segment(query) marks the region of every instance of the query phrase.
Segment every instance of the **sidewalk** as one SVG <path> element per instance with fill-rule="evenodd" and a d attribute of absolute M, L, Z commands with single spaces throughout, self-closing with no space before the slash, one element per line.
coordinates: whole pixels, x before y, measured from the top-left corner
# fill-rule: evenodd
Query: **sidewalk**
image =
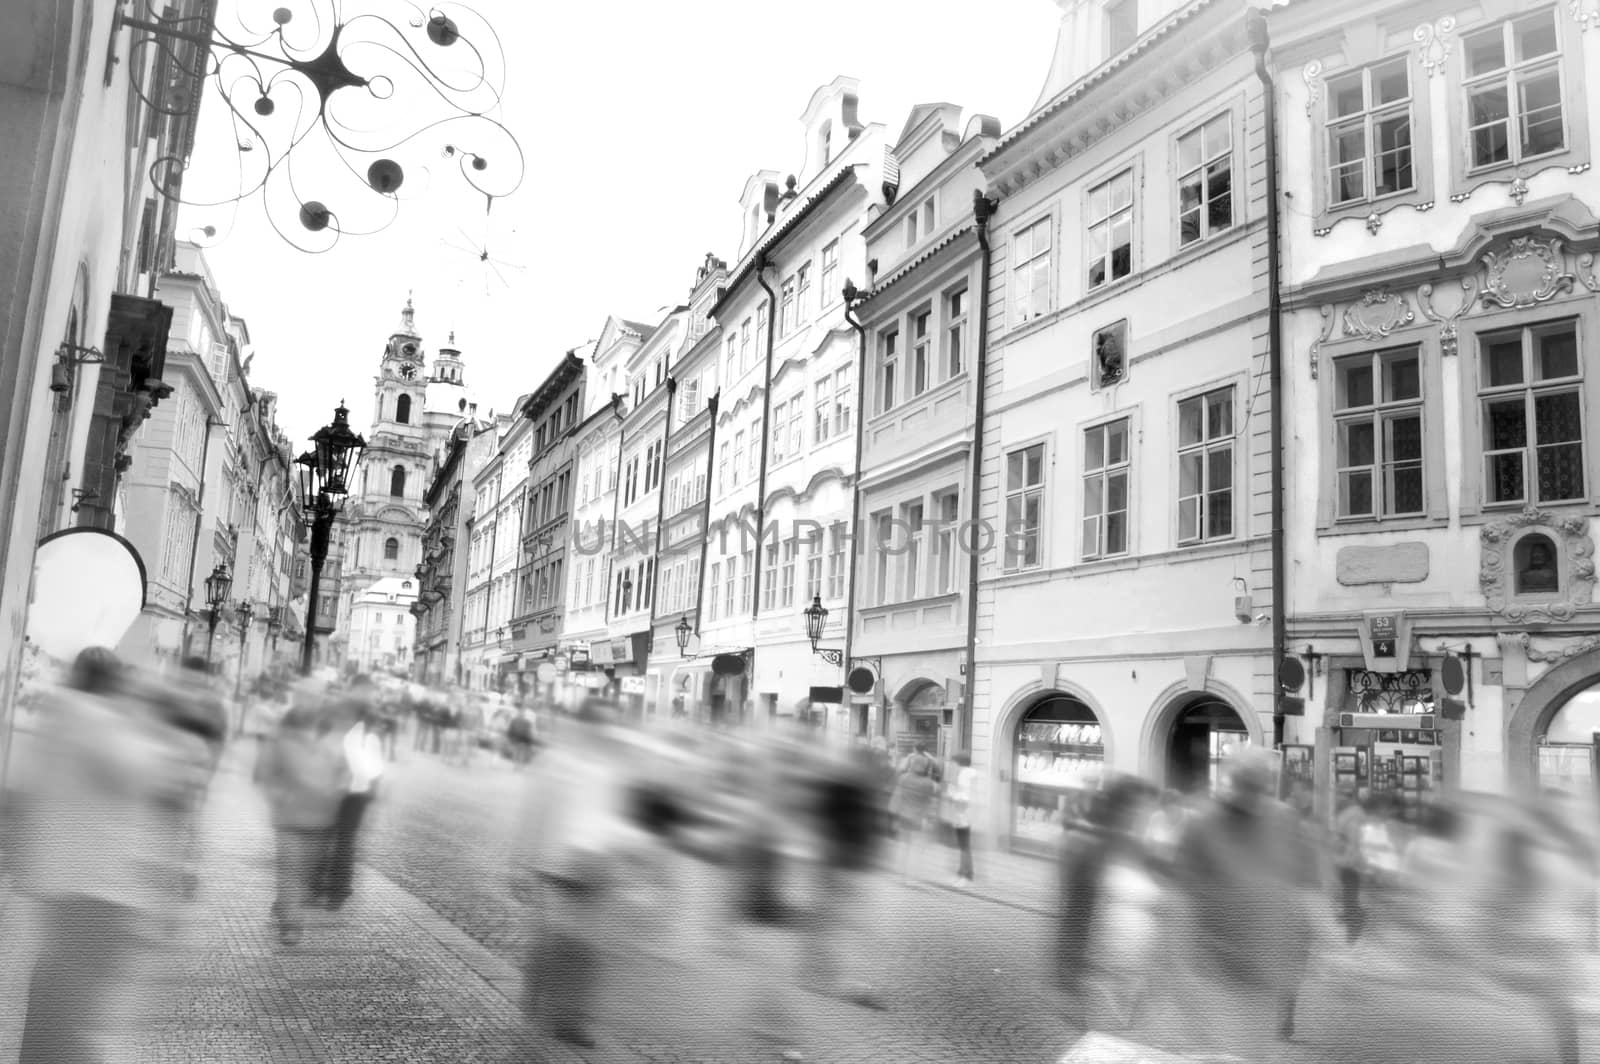
<path fill-rule="evenodd" d="M 231 756 L 214 781 L 205 821 L 206 852 L 199 899 L 179 911 L 182 941 L 160 963 L 142 1028 L 121 1049 L 120 1059 L 141 1064 L 322 1064 L 326 1062 L 480 1062 L 498 1064 L 535 1059 L 561 1064 L 583 1059 L 556 1045 L 519 1049 L 521 1030 L 516 1006 L 522 979 L 514 968 L 479 946 L 418 900 L 369 869 L 362 868 L 358 893 L 340 914 L 314 913 L 300 946 L 282 947 L 268 918 L 273 886 L 271 838 L 264 809 L 239 758 Z M 0 965 L 0 1064 L 14 1062 L 34 945 L 18 933 L 27 923 L 16 896 L 0 910 L 5 963 Z"/>

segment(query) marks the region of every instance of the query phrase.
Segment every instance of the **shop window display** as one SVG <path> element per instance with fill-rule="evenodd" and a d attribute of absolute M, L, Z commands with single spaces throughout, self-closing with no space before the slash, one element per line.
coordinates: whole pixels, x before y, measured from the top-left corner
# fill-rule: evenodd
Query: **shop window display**
<path fill-rule="evenodd" d="M 1083 703 L 1063 695 L 1051 695 L 1036 704 L 1018 726 L 1015 743 L 1013 841 L 1019 848 L 1037 848 L 1054 843 L 1065 823 L 1081 818 L 1087 794 L 1098 785 L 1104 765 L 1103 729 L 1091 710 Z"/>
<path fill-rule="evenodd" d="M 1586 688 L 1576 693 L 1554 713 L 1538 743 L 1536 769 L 1540 787 L 1587 795 L 1594 795 L 1600 774 L 1597 770 L 1600 752 L 1600 679 Z"/>

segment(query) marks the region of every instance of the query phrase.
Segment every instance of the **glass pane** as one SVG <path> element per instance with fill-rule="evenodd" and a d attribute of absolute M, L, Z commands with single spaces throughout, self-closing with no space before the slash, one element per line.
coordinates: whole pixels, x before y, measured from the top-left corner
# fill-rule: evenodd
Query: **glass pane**
<path fill-rule="evenodd" d="M 1131 171 L 1126 171 L 1111 180 L 1111 206 L 1113 210 L 1119 209 L 1130 205 L 1132 201 L 1132 178 Z"/>
<path fill-rule="evenodd" d="M 1011 496 L 1006 499 L 1005 532 L 1009 535 L 1021 529 L 1024 523 L 1023 496 Z"/>
<path fill-rule="evenodd" d="M 1191 445 L 1202 441 L 1202 402 L 1200 397 L 1179 402 L 1179 442 L 1181 446 Z"/>
<path fill-rule="evenodd" d="M 1381 119 L 1376 125 L 1375 132 L 1379 154 L 1376 164 L 1376 195 L 1383 195 L 1413 187 L 1412 155 L 1410 142 L 1411 130 L 1409 114 L 1402 113 Z"/>
<path fill-rule="evenodd" d="M 1031 227 L 1032 237 L 1032 251 L 1035 256 L 1050 250 L 1052 239 L 1052 234 L 1049 219 L 1044 219 Z"/>
<path fill-rule="evenodd" d="M 1233 498 L 1231 490 L 1210 493 L 1207 498 L 1207 525 L 1206 534 L 1208 538 L 1220 538 L 1232 535 L 1232 520 Z"/>
<path fill-rule="evenodd" d="M 1024 451 L 1011 452 L 1007 457 L 1007 490 L 1015 490 L 1023 485 Z"/>
<path fill-rule="evenodd" d="M 1231 390 L 1211 394 L 1206 397 L 1208 413 L 1208 438 L 1215 440 L 1231 436 L 1233 432 L 1233 404 Z"/>
<path fill-rule="evenodd" d="M 1127 461 L 1127 433 L 1128 423 L 1125 419 L 1106 425 L 1107 455 L 1107 464 L 1117 464 Z"/>
<path fill-rule="evenodd" d="M 1209 201 L 1208 227 L 1212 233 L 1228 228 L 1232 223 L 1231 200 L 1231 163 L 1226 158 L 1207 169 L 1207 197 Z"/>
<path fill-rule="evenodd" d="M 1487 339 L 1484 345 L 1484 371 L 1490 387 L 1498 387 L 1523 383 L 1522 349 L 1520 336 L 1512 335 Z"/>
<path fill-rule="evenodd" d="M 1339 408 L 1346 409 L 1373 405 L 1374 400 L 1372 367 L 1370 362 L 1365 356 L 1339 363 L 1338 373 L 1339 393 Z"/>
<path fill-rule="evenodd" d="M 1523 451 L 1486 455 L 1487 494 L 1491 502 L 1514 502 L 1524 500 Z"/>
<path fill-rule="evenodd" d="M 1386 501 L 1386 514 L 1404 514 L 1419 513 L 1423 511 L 1422 471 L 1419 465 L 1395 467 L 1390 475 L 1389 497 Z"/>
<path fill-rule="evenodd" d="M 1032 530 L 1039 528 L 1041 524 L 1041 511 L 1042 497 L 1040 493 L 1034 492 L 1027 495 L 1024 499 L 1023 514 L 1023 521 L 1027 529 Z"/>
<path fill-rule="evenodd" d="M 1502 27 L 1497 26 L 1492 29 L 1469 36 L 1465 40 L 1465 52 L 1467 75 L 1471 77 L 1505 67 L 1505 53 Z"/>
<path fill-rule="evenodd" d="M 1544 444 L 1582 441 L 1579 397 L 1577 391 L 1566 391 L 1561 393 L 1536 395 L 1534 401 L 1537 443 Z"/>
<path fill-rule="evenodd" d="M 1180 211 L 1188 212 L 1200 204 L 1202 193 L 1202 185 L 1200 173 L 1198 171 L 1179 181 Z"/>
<path fill-rule="evenodd" d="M 1388 419 L 1386 423 L 1386 458 L 1392 462 L 1418 460 L 1422 459 L 1422 432 L 1420 415 L 1406 415 Z"/>
<path fill-rule="evenodd" d="M 1180 542 L 1188 542 L 1199 538 L 1200 534 L 1199 526 L 1200 522 L 1200 497 L 1195 497 L 1180 499 L 1178 507 L 1178 538 Z"/>
<path fill-rule="evenodd" d="M 1509 159 L 1509 134 L 1505 122 L 1500 122 L 1471 132 L 1471 155 L 1472 165 L 1479 166 L 1489 165 Z"/>
<path fill-rule="evenodd" d="M 1203 456 L 1199 453 L 1180 455 L 1179 462 L 1179 480 L 1178 493 L 1181 498 L 1198 495 L 1203 491 L 1202 468 Z"/>
<path fill-rule="evenodd" d="M 1126 512 L 1121 512 L 1108 514 L 1106 520 L 1106 534 L 1105 553 L 1109 555 L 1119 554 L 1125 552 L 1127 548 L 1126 539 Z"/>
<path fill-rule="evenodd" d="M 1418 359 L 1415 355 L 1388 359 L 1385 365 L 1386 375 L 1384 400 L 1391 402 L 1399 400 L 1414 399 L 1420 396 L 1420 381 Z"/>
<path fill-rule="evenodd" d="M 1365 198 L 1365 164 L 1362 159 L 1334 169 L 1331 176 L 1333 201 L 1335 205 L 1359 200 Z"/>
<path fill-rule="evenodd" d="M 1203 154 L 1206 159 L 1214 159 L 1228 151 L 1231 140 L 1230 116 L 1224 115 L 1210 121 L 1203 128 Z"/>
<path fill-rule="evenodd" d="M 1535 155 L 1560 150 L 1565 146 L 1559 73 L 1554 68 L 1518 80 L 1521 152 L 1525 155 Z"/>
<path fill-rule="evenodd" d="M 1575 329 L 1567 328 L 1535 335 L 1535 343 L 1537 352 L 1536 379 L 1542 381 L 1577 376 L 1579 372 Z"/>
<path fill-rule="evenodd" d="M 1186 246 L 1199 240 L 1203 235 L 1201 228 L 1201 208 L 1197 205 L 1184 211 L 1180 216 L 1180 246 Z"/>
<path fill-rule="evenodd" d="M 1088 196 L 1087 211 L 1088 217 L 1093 221 L 1101 220 L 1109 213 L 1108 206 L 1109 198 L 1108 185 L 1103 184 L 1091 190 Z"/>
<path fill-rule="evenodd" d="M 1128 504 L 1127 495 L 1128 478 L 1126 473 L 1117 473 L 1106 476 L 1106 503 L 1108 511 L 1113 512 L 1126 510 Z"/>
<path fill-rule="evenodd" d="M 1512 29 L 1514 55 L 1517 62 L 1555 53 L 1557 49 L 1557 42 L 1553 9 L 1515 22 Z"/>
<path fill-rule="evenodd" d="M 1486 449 L 1493 451 L 1525 447 L 1527 442 L 1525 405 L 1521 395 L 1510 398 L 1488 402 L 1486 406 L 1487 431 Z"/>
<path fill-rule="evenodd" d="M 1329 116 L 1336 118 L 1361 113 L 1365 108 L 1364 72 L 1357 71 L 1342 77 L 1330 80 L 1328 84 L 1328 96 Z"/>
<path fill-rule="evenodd" d="M 1408 58 L 1401 56 L 1372 68 L 1371 79 L 1373 94 L 1373 106 L 1379 106 L 1407 98 L 1410 94 Z"/>
<path fill-rule="evenodd" d="M 1042 466 L 1043 444 L 1029 447 L 1025 452 L 1026 462 L 1025 472 L 1027 485 L 1032 486 L 1042 484 Z"/>
<path fill-rule="evenodd" d="M 1208 488 L 1214 492 L 1231 489 L 1233 480 L 1232 447 L 1214 448 L 1207 456 Z"/>
<path fill-rule="evenodd" d="M 1132 211 L 1119 214 L 1112 222 L 1111 247 L 1111 277 L 1116 278 L 1127 276 L 1131 271 Z"/>
<path fill-rule="evenodd" d="M 1103 512 L 1103 477 L 1095 476 L 1085 480 L 1084 489 L 1084 504 L 1083 511 L 1086 516 L 1098 515 Z"/>
<path fill-rule="evenodd" d="M 1342 516 L 1356 516 L 1373 514 L 1372 497 L 1372 473 L 1368 470 L 1358 470 L 1341 474 L 1340 482 L 1340 512 Z"/>
<path fill-rule="evenodd" d="M 1537 455 L 1537 472 L 1539 501 L 1552 501 L 1581 498 L 1583 494 L 1583 465 L 1581 444 L 1574 443 L 1539 448 Z"/>
<path fill-rule="evenodd" d="M 1373 424 L 1369 421 L 1356 421 L 1340 423 L 1340 445 L 1339 463 L 1340 467 L 1364 466 L 1373 464 L 1375 460 L 1375 432 Z"/>
<path fill-rule="evenodd" d="M 1198 130 L 1179 138 L 1178 145 L 1178 170 L 1180 174 L 1198 168 L 1202 160 L 1200 148 L 1201 144 L 1200 132 Z"/>
<path fill-rule="evenodd" d="M 1085 431 L 1084 444 L 1084 470 L 1089 471 L 1101 468 L 1104 463 L 1104 430 L 1102 426 Z"/>

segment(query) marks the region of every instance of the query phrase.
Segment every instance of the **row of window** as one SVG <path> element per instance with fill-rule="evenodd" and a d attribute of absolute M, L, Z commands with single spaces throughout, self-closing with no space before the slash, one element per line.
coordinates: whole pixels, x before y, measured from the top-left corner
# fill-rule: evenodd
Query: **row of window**
<path fill-rule="evenodd" d="M 782 281 L 779 292 L 777 333 L 780 340 L 795 332 L 814 315 L 840 298 L 839 254 L 842 236 L 826 244 L 820 251 L 820 274 L 817 278 L 817 291 L 813 300 L 813 261 L 808 259 Z M 724 360 L 725 383 L 729 385 L 751 369 L 766 353 L 764 347 L 769 323 L 767 303 L 763 301 L 758 304 L 754 315 L 746 317 L 737 327 L 729 326 L 724 343 Z"/>
<path fill-rule="evenodd" d="M 810 447 L 814 448 L 849 433 L 853 423 L 854 381 L 852 377 L 853 367 L 847 365 L 820 377 L 811 387 L 808 412 L 806 392 L 803 387 L 784 400 L 773 405 L 771 417 L 772 434 L 769 462 L 775 464 L 807 453 L 808 446 L 806 421 L 810 421 Z M 735 429 L 732 441 L 725 440 L 719 445 L 717 463 L 717 490 L 719 494 L 737 487 L 745 480 L 754 480 L 759 474 L 761 423 L 757 416 L 747 429 Z"/>
<path fill-rule="evenodd" d="M 563 470 L 554 478 L 547 481 L 528 494 L 528 509 L 525 527 L 530 530 L 541 528 L 569 512 L 571 507 L 570 486 L 571 470 Z"/>
<path fill-rule="evenodd" d="M 762 612 L 788 611 L 817 597 L 835 601 L 844 598 L 848 573 L 848 540 L 843 525 L 827 530 L 816 530 L 808 536 L 793 535 L 783 540 L 766 543 L 762 549 Z M 750 549 L 710 564 L 706 604 L 708 621 L 735 617 L 751 612 L 756 552 Z"/>
<path fill-rule="evenodd" d="M 943 294 L 936 302 L 931 301 L 911 310 L 905 317 L 878 333 L 877 413 L 886 413 L 897 405 L 914 399 L 936 385 L 960 376 L 966 368 L 969 299 L 967 287 L 963 284 Z"/>
<path fill-rule="evenodd" d="M 1571 149 L 1575 130 L 1568 127 L 1562 35 L 1567 32 L 1555 8 L 1544 9 L 1461 34 L 1459 103 L 1465 138 L 1465 174 L 1471 174 L 1557 155 Z M 1369 203 L 1416 190 L 1426 175 L 1429 147 L 1415 145 L 1418 126 L 1427 117 L 1428 95 L 1420 91 L 1409 52 L 1328 78 L 1320 150 L 1324 153 L 1326 203 L 1330 208 Z"/>

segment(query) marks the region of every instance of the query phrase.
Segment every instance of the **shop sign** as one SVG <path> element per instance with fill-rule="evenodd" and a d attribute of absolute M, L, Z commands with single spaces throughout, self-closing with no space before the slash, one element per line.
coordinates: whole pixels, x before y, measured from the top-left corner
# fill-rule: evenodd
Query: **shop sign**
<path fill-rule="evenodd" d="M 1360 636 L 1367 670 L 1382 673 L 1399 673 L 1408 670 L 1410 627 L 1402 610 L 1364 613 L 1361 621 Z"/>
<path fill-rule="evenodd" d="M 634 660 L 632 639 L 628 637 L 611 640 L 611 654 L 613 663 L 628 663 Z"/>
<path fill-rule="evenodd" d="M 614 644 L 610 641 L 601 641 L 593 644 L 591 649 L 592 661 L 595 665 L 608 665 L 614 663 L 617 659 L 613 655 Z"/>
<path fill-rule="evenodd" d="M 620 685 L 622 693 L 633 695 L 643 695 L 645 691 L 645 678 L 640 676 L 630 676 L 621 678 Z"/>
<path fill-rule="evenodd" d="M 568 655 L 564 654 L 558 654 L 554 659 L 553 663 L 555 670 L 559 673 L 564 673 L 568 671 L 570 663 Z"/>
<path fill-rule="evenodd" d="M 573 679 L 578 686 L 590 690 L 598 690 L 603 688 L 607 682 L 606 678 L 601 674 L 589 672 L 574 674 Z"/>

